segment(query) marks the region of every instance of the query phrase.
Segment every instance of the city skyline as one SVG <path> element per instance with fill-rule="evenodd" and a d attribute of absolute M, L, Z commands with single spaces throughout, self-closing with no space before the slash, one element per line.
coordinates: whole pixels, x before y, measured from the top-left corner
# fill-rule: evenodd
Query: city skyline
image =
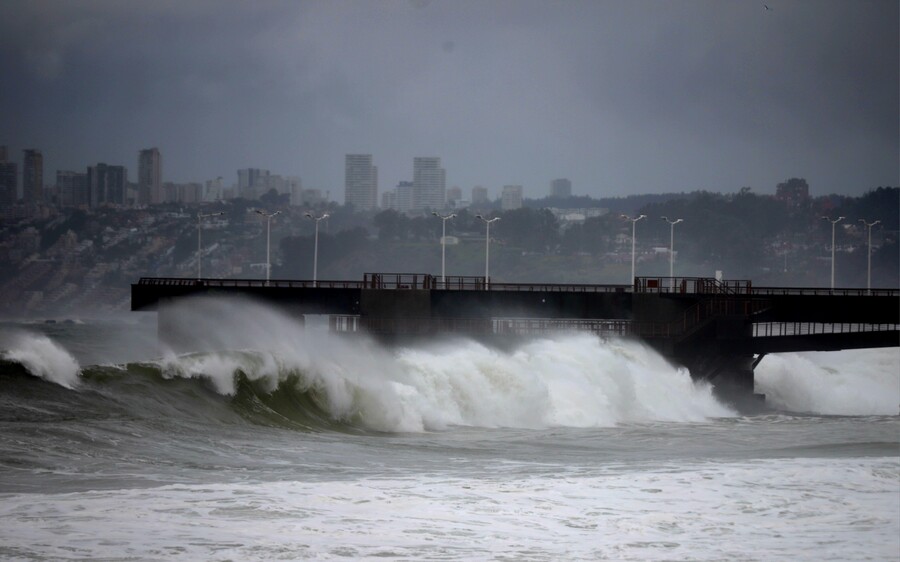
<path fill-rule="evenodd" d="M 760 3 L 574 1 L 561 4 L 533 1 L 232 3 L 135 4 L 13 0 L 5 4 L 0 30 L 0 74 L 10 86 L 0 91 L 0 141 L 16 156 L 25 148 L 41 147 L 48 175 L 99 161 L 130 165 L 135 151 L 154 145 L 165 154 L 165 177 L 182 182 L 202 182 L 251 165 L 302 178 L 306 186 L 341 193 L 344 154 L 373 154 L 384 187 L 409 180 L 408 159 L 418 154 L 441 155 L 448 187 L 522 185 L 526 197 L 542 196 L 551 180 L 565 176 L 584 194 L 596 197 L 699 190 L 736 191 L 745 186 L 769 194 L 784 177 L 806 177 L 817 193 L 859 194 L 880 185 L 897 185 L 900 166 L 898 4 L 890 1 L 778 0 L 766 11 Z"/>
<path fill-rule="evenodd" d="M 143 149 L 138 152 L 138 179 L 132 183 L 128 178 L 128 167 L 103 163 L 87 164 L 85 172 L 55 170 L 55 183 L 44 182 L 37 197 L 26 197 L 25 170 L 29 168 L 30 183 L 34 184 L 34 177 L 44 177 L 43 155 L 40 149 L 23 150 L 23 172 L 18 174 L 16 161 L 8 159 L 9 147 L 0 144 L 0 210 L 20 204 L 34 211 L 36 202 L 58 208 L 79 207 L 95 208 L 105 204 L 125 206 L 142 206 L 166 203 L 208 203 L 238 198 L 256 200 L 272 190 L 279 195 L 287 195 L 291 205 L 316 205 L 332 201 L 330 190 L 304 188 L 300 177 L 276 174 L 262 168 L 241 168 L 236 170 L 237 181 L 227 185 L 222 176 L 200 182 L 175 182 L 162 177 L 162 154 L 158 148 Z M 498 187 L 491 198 L 491 190 L 481 185 L 471 186 L 469 199 L 464 198 L 462 187 L 446 185 L 446 170 L 441 168 L 441 157 L 413 157 L 412 181 L 402 180 L 394 187 L 378 192 L 378 169 L 371 154 L 346 154 L 344 164 L 344 202 L 361 211 L 392 209 L 405 212 L 486 204 L 493 200 L 504 210 L 520 208 L 525 200 L 547 197 L 562 199 L 584 195 L 572 191 L 572 181 L 566 178 L 550 180 L 546 191 L 530 196 L 521 185 L 506 184 Z M 811 196 L 806 178 L 793 177 L 777 184 L 772 192 L 764 189 L 757 192 L 781 200 L 807 199 Z M 27 211 L 24 207 L 13 213 L 20 215 Z M 742 187 L 734 193 L 743 193 L 749 187 Z M 33 184 L 27 191 L 36 191 Z M 653 195 L 648 192 L 633 195 Z"/>

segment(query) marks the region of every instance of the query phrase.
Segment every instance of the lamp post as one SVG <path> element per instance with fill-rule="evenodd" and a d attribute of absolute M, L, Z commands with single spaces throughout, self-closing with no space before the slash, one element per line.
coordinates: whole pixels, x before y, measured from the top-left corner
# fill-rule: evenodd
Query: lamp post
<path fill-rule="evenodd" d="M 267 219 L 267 249 L 266 256 L 267 254 L 266 271 L 266 286 L 269 286 L 271 264 L 270 263 L 270 233 L 271 219 L 282 211 L 277 211 L 273 213 L 269 213 L 256 209 L 255 212 Z"/>
<path fill-rule="evenodd" d="M 669 277 L 674 279 L 674 226 L 679 223 L 684 221 L 680 218 L 672 221 L 665 216 L 660 217 L 670 225 L 670 268 Z"/>
<path fill-rule="evenodd" d="M 489 256 L 490 234 L 490 225 L 494 222 L 499 221 L 502 217 L 496 217 L 491 219 L 487 219 L 480 214 L 475 216 L 486 224 L 486 250 L 485 273 L 485 288 L 489 289 Z"/>
<path fill-rule="evenodd" d="M 867 239 L 867 294 L 871 295 L 871 235 L 872 227 L 882 222 L 879 220 L 869 223 L 864 219 L 859 219 L 867 228 L 868 232 Z"/>
<path fill-rule="evenodd" d="M 632 218 L 626 215 L 622 214 L 621 218 L 628 220 L 632 222 L 632 257 L 631 280 L 631 284 L 634 285 L 635 273 L 635 269 L 636 243 L 635 245 L 636 222 L 645 218 L 647 216 L 642 214 L 635 218 Z"/>
<path fill-rule="evenodd" d="M 838 222 L 842 221 L 845 217 L 841 216 L 833 220 L 826 216 L 822 216 L 821 219 L 831 222 L 832 228 L 831 262 L 831 290 L 834 291 L 835 281 L 835 226 Z"/>
<path fill-rule="evenodd" d="M 198 222 L 198 250 L 197 254 L 198 268 L 198 275 L 197 273 L 198 282 L 202 277 L 202 253 L 201 238 L 202 226 L 201 222 L 203 218 L 213 217 L 216 216 L 220 216 L 224 214 L 224 212 L 220 212 L 207 214 L 203 214 L 198 212 L 197 216 Z"/>
<path fill-rule="evenodd" d="M 318 217 L 316 217 L 309 212 L 305 212 L 305 217 L 315 221 L 314 254 L 313 288 L 317 286 L 317 265 L 318 243 L 318 229 L 320 221 L 329 217 L 329 213 L 325 213 Z"/>
<path fill-rule="evenodd" d="M 783 272 L 787 274 L 787 255 L 789 247 L 787 242 L 783 242 L 783 261 L 784 259 Z"/>
<path fill-rule="evenodd" d="M 441 282 L 443 287 L 446 288 L 445 281 L 445 249 L 446 227 L 446 221 L 457 216 L 454 212 L 447 215 L 442 215 L 436 212 L 431 213 L 442 220 L 442 236 L 441 241 L 442 255 L 442 259 L 441 263 L 442 267 Z"/>

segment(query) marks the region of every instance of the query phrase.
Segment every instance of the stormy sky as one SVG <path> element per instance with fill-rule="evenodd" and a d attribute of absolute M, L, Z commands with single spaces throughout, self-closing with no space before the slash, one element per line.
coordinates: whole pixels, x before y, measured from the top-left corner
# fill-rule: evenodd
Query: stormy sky
<path fill-rule="evenodd" d="M 220 176 L 233 184 L 237 168 L 258 167 L 301 177 L 305 187 L 330 190 L 332 199 L 343 201 L 343 165 L 345 153 L 372 153 L 379 170 L 380 192 L 412 178 L 413 156 L 441 156 L 450 186 L 484 185 L 496 197 L 502 184 L 521 184 L 530 198 L 547 195 L 552 178 L 569 177 L 575 193 L 604 196 L 706 189 L 731 193 L 746 185 L 761 193 L 773 193 L 776 183 L 795 176 L 807 178 L 814 196 L 830 193 L 860 194 L 879 185 L 900 185 L 900 9 L 896 0 L 565 0 L 513 0 L 133 1 L 5 0 L 0 4 L 0 144 L 9 145 L 12 159 L 20 160 L 22 147 L 43 149 L 47 184 L 59 169 L 78 169 L 97 162 L 126 165 L 134 181 L 138 149 L 156 146 L 162 151 L 165 181 L 202 181 Z"/>

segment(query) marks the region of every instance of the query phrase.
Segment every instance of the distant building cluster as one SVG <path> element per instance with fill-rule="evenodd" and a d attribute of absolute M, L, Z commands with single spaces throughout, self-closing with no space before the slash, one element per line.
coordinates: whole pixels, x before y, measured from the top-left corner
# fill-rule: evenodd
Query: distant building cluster
<path fill-rule="evenodd" d="M 56 208 L 142 207 L 167 203 L 201 203 L 238 198 L 257 199 L 267 194 L 284 197 L 293 205 L 317 205 L 329 199 L 320 189 L 304 189 L 299 177 L 281 176 L 260 168 L 246 168 L 237 171 L 237 183 L 226 186 L 222 177 L 202 182 L 177 183 L 164 181 L 162 153 L 156 147 L 139 150 L 137 161 L 137 177 L 132 181 L 125 166 L 100 162 L 86 166 L 83 170 L 56 170 L 54 184 L 45 181 L 45 176 L 42 150 L 36 149 L 23 149 L 21 164 L 11 160 L 7 146 L 0 146 L 0 219 L 14 219 L 38 216 L 47 216 Z M 377 176 L 373 166 L 371 184 L 377 187 Z M 360 208 L 375 208 L 373 200 Z"/>
<path fill-rule="evenodd" d="M 440 157 L 414 157 L 413 162 L 413 181 L 400 181 L 395 188 L 383 192 L 380 199 L 380 208 L 412 213 L 441 209 L 484 208 L 491 205 L 487 188 L 480 186 L 472 187 L 470 199 L 465 199 L 462 188 L 458 186 L 446 187 L 446 171 L 442 166 Z M 372 154 L 347 154 L 345 158 L 345 201 L 358 210 L 371 210 L 379 207 L 377 169 L 373 164 Z M 507 185 L 502 187 L 499 199 L 501 210 L 519 209 L 523 206 L 523 185 Z M 572 196 L 572 182 L 567 179 L 556 179 L 551 182 L 549 195 L 559 198 L 568 198 Z"/>
<path fill-rule="evenodd" d="M 55 208 L 144 207 L 169 203 L 193 204 L 240 198 L 256 200 L 266 196 L 275 196 L 295 206 L 315 206 L 329 201 L 330 192 L 304 187 L 299 177 L 274 174 L 266 169 L 250 167 L 237 170 L 236 183 L 227 184 L 222 176 L 202 182 L 177 183 L 165 180 L 162 153 L 155 147 L 138 150 L 136 177 L 131 178 L 125 165 L 100 162 L 88 165 L 83 170 L 56 170 L 54 183 L 45 182 L 43 155 L 40 149 L 24 149 L 20 163 L 10 160 L 7 146 L 0 146 L 0 218 L 12 219 L 35 216 L 46 216 Z M 489 196 L 488 188 L 475 185 L 467 195 L 459 186 L 447 187 L 447 174 L 439 156 L 413 157 L 412 179 L 400 181 L 395 187 L 379 193 L 378 169 L 371 154 L 346 154 L 344 166 L 344 202 L 359 211 L 391 209 L 406 213 L 418 213 L 430 210 L 471 208 L 478 209 L 499 208 L 506 210 L 521 208 L 523 204 L 523 185 L 504 185 L 494 203 Z M 549 196 L 567 198 L 572 196 L 572 185 L 569 179 L 555 179 L 550 184 Z"/>
<path fill-rule="evenodd" d="M 142 149 L 138 153 L 136 178 L 132 181 L 125 166 L 100 162 L 86 166 L 84 170 L 56 170 L 54 185 L 45 182 L 43 153 L 40 149 L 30 148 L 22 151 L 21 165 L 11 160 L 7 146 L 0 146 L 0 219 L 46 216 L 55 208 L 144 207 L 168 203 L 194 204 L 239 198 L 254 200 L 269 196 L 296 206 L 315 206 L 329 201 L 331 192 L 303 187 L 300 177 L 275 174 L 266 169 L 249 167 L 237 170 L 236 183 L 227 184 L 222 177 L 200 182 L 178 183 L 165 180 L 162 154 L 157 147 Z M 395 187 L 379 193 L 379 174 L 372 154 L 346 154 L 344 164 L 344 201 L 358 212 L 391 209 L 405 213 L 422 213 L 430 210 L 470 208 L 512 210 L 521 208 L 524 203 L 524 190 L 521 184 L 504 185 L 495 200 L 491 200 L 487 187 L 473 186 L 468 195 L 458 186 L 447 187 L 447 173 L 439 156 L 414 156 L 412 164 L 412 179 L 400 181 Z M 801 207 L 810 201 L 809 186 L 803 178 L 791 178 L 777 185 L 775 198 L 791 208 Z M 550 180 L 548 195 L 563 209 L 568 208 L 560 201 L 573 197 L 572 183 L 567 177 Z"/>

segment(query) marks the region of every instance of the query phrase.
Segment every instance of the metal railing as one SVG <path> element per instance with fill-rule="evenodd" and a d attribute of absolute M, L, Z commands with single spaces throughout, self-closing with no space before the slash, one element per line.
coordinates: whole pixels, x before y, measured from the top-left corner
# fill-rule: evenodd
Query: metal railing
<path fill-rule="evenodd" d="M 768 337 L 780 337 L 814 335 L 888 332 L 900 330 L 900 324 L 847 323 L 797 322 L 763 322 L 753 324 L 753 337 L 761 338 Z"/>
<path fill-rule="evenodd" d="M 575 333 L 589 333 L 603 337 L 638 337 L 647 339 L 679 337 L 685 334 L 686 327 L 678 322 L 636 322 L 625 319 L 564 319 L 542 318 L 433 318 L 425 317 L 403 318 L 374 318 L 351 315 L 334 315 L 329 318 L 330 331 L 340 333 L 366 333 L 378 335 L 427 335 L 438 334 L 476 336 L 492 335 L 507 336 L 536 336 Z M 752 337 L 756 338 L 812 335 L 893 332 L 900 331 L 900 324 L 789 322 L 752 323 Z"/>
<path fill-rule="evenodd" d="M 222 287 L 327 288 L 401 290 L 408 289 L 474 291 L 558 292 L 575 293 L 622 293 L 627 292 L 694 295 L 749 296 L 881 296 L 900 297 L 900 289 L 878 289 L 850 288 L 838 289 L 791 287 L 753 287 L 750 281 L 742 280 L 719 281 L 713 278 L 693 277 L 637 277 L 633 286 L 625 285 L 540 283 L 516 283 L 492 282 L 487 286 L 484 276 L 449 276 L 442 282 L 439 277 L 429 274 L 389 273 L 366 273 L 362 281 L 334 280 L 322 280 L 315 282 L 307 280 L 219 279 L 207 279 L 163 277 L 141 277 L 137 284 L 143 286 Z"/>
<path fill-rule="evenodd" d="M 739 295 L 752 293 L 751 282 L 747 280 L 727 280 L 721 281 L 714 278 L 702 277 L 637 277 L 634 282 L 635 292 L 640 293 L 687 294 L 724 294 Z"/>
<path fill-rule="evenodd" d="M 439 277 L 429 274 L 393 273 L 365 273 L 363 283 L 366 288 L 387 290 L 394 289 L 458 290 L 522 291 L 527 292 L 574 292 L 595 293 L 624 292 L 631 288 L 627 285 L 570 284 L 552 283 L 513 283 L 491 282 L 487 285 L 483 276 L 447 276 L 443 282 Z"/>
<path fill-rule="evenodd" d="M 766 296 L 881 296 L 896 297 L 900 296 L 900 289 L 876 289 L 854 288 L 838 288 L 834 289 L 822 288 L 782 287 L 755 287 L 751 290 L 753 295 Z"/>
<path fill-rule="evenodd" d="M 236 287 L 247 288 L 251 287 L 300 288 L 329 288 L 358 289 L 363 288 L 363 283 L 359 281 L 349 281 L 321 280 L 314 282 L 310 280 L 271 280 L 267 281 L 263 279 L 221 279 L 171 278 L 153 278 L 143 277 L 139 279 L 138 285 L 143 286 L 209 287 Z"/>

